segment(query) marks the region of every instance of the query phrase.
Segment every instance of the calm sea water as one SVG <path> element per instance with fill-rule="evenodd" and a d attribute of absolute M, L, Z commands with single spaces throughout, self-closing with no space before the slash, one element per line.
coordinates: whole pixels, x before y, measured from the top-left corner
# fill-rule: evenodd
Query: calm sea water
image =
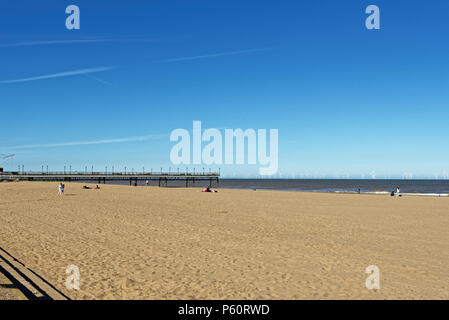
<path fill-rule="evenodd" d="M 449 193 L 449 180 L 382 180 L 378 179 L 374 180 L 370 180 L 332 179 L 223 179 L 220 181 L 221 187 L 236 188 L 266 189 L 300 191 L 329 192 L 358 192 L 359 188 L 361 193 L 372 192 L 383 192 L 388 193 L 399 187 L 401 192 L 408 193 Z"/>
<path fill-rule="evenodd" d="M 399 187 L 401 192 L 406 193 L 449 193 L 449 180 L 382 180 L 378 179 L 374 180 L 328 179 L 220 179 L 220 188 L 253 189 L 281 190 L 296 191 L 325 192 L 358 192 L 359 188 L 361 193 L 389 193 Z M 189 181 L 189 187 L 205 187 L 209 185 L 209 181 L 196 181 L 194 185 Z M 168 181 L 167 187 L 185 187 L 185 182 Z M 121 182 L 107 182 L 109 183 L 129 185 L 129 181 L 123 181 Z M 151 181 L 150 186 L 158 185 L 158 181 Z M 138 181 L 139 186 L 145 185 L 145 181 Z M 164 188 L 166 183 L 161 183 Z M 213 185 L 215 188 L 215 181 Z"/>

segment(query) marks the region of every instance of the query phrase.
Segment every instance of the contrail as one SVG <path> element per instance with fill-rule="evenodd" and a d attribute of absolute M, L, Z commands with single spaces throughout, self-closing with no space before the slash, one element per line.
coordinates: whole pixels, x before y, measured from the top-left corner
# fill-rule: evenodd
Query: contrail
<path fill-rule="evenodd" d="M 26 149 L 43 148 L 66 147 L 75 146 L 92 145 L 105 144 L 118 143 L 135 142 L 139 142 L 151 140 L 159 139 L 165 136 L 160 134 L 149 134 L 151 135 L 137 136 L 114 139 L 107 139 L 88 141 L 65 142 L 59 143 L 48 144 L 44 144 L 26 145 L 9 147 L 6 149 Z"/>
<path fill-rule="evenodd" d="M 178 58 L 166 59 L 154 61 L 151 63 L 167 63 L 185 61 L 203 59 L 216 57 L 227 56 L 243 54 L 253 52 L 266 51 L 271 49 L 269 48 L 257 48 L 255 49 L 251 49 L 235 51 L 225 52 L 210 54 L 194 56 L 182 57 Z"/>
<path fill-rule="evenodd" d="M 0 81 L 0 84 L 7 84 L 23 82 L 34 81 L 48 79 L 66 77 L 78 75 L 82 75 L 86 74 L 95 73 L 111 70 L 117 68 L 114 66 L 108 66 L 104 67 L 99 67 L 83 69 L 57 73 L 26 78 Z"/>
<path fill-rule="evenodd" d="M 42 41 L 33 41 L 21 42 L 5 44 L 0 44 L 0 48 L 20 47 L 29 46 L 53 45 L 62 44 L 73 44 L 94 43 L 107 42 L 111 42 L 114 40 L 102 39 L 95 39 L 87 40 L 89 39 L 82 40 L 84 39 L 80 39 L 78 40 L 64 40 Z"/>
<path fill-rule="evenodd" d="M 109 86 L 113 86 L 112 84 L 97 77 L 93 76 L 90 74 L 85 74 L 85 76 L 98 82 Z"/>
<path fill-rule="evenodd" d="M 181 40 L 186 37 L 171 37 L 149 38 L 104 38 L 90 39 L 56 40 L 27 41 L 18 42 L 12 43 L 0 44 L 0 48 L 24 47 L 29 46 L 42 46 L 49 45 L 72 44 L 80 44 L 101 43 L 124 42 L 157 42 L 173 40 Z"/>
<path fill-rule="evenodd" d="M 108 66 L 106 67 L 100 67 L 76 70 L 39 76 L 19 79 L 6 80 L 0 81 L 0 84 L 7 84 L 23 82 L 34 81 L 55 78 L 65 77 L 77 75 L 82 75 L 101 72 L 111 70 L 117 68 L 116 66 Z M 186 61 L 204 59 L 225 56 L 238 55 L 247 53 L 265 51 L 270 50 L 270 48 L 257 48 L 255 49 L 251 49 L 235 51 L 225 52 L 210 54 L 167 59 L 152 61 L 151 63 L 155 64 L 160 63 L 168 63 Z M 99 78 L 95 80 L 100 81 Z"/>

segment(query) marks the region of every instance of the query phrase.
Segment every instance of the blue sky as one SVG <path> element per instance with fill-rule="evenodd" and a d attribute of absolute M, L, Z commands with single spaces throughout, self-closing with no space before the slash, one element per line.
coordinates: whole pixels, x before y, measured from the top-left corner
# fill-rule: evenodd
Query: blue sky
<path fill-rule="evenodd" d="M 448 107 L 449 97 L 449 23 L 447 19 L 449 4 L 446 0 L 423 1 L 257 1 L 66 1 L 19 1 L 0 2 L 0 154 L 15 153 L 16 157 L 5 165 L 6 169 L 17 170 L 17 165 L 24 165 L 26 170 L 41 170 L 41 164 L 62 172 L 64 164 L 82 172 L 86 166 L 103 171 L 105 167 L 145 169 L 175 168 L 170 161 L 170 132 L 177 128 L 191 129 L 193 120 L 201 120 L 204 128 L 279 129 L 279 172 L 276 177 L 399 177 L 407 176 L 433 178 L 449 173 Z M 221 172 L 228 177 L 248 177 L 258 175 L 258 165 L 221 165 Z M 71 4 L 79 5 L 81 13 L 81 30 L 65 29 L 65 7 Z M 381 30 L 365 29 L 365 8 L 371 4 L 379 5 L 381 12 Z M 43 80 L 43 75 L 58 75 Z"/>

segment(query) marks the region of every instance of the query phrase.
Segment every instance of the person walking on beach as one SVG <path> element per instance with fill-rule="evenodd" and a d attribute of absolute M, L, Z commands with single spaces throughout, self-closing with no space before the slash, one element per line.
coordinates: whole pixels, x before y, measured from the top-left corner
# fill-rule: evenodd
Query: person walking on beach
<path fill-rule="evenodd" d="M 61 195 L 64 193 L 64 185 L 61 183 L 60 183 L 58 188 L 59 190 L 58 194 Z"/>

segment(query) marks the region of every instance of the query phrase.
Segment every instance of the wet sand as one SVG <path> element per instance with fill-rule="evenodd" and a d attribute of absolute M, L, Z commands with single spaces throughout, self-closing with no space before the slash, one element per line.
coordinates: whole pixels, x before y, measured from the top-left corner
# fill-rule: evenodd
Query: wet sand
<path fill-rule="evenodd" d="M 57 196 L 57 182 L 2 182 L 0 186 L 0 246 L 47 280 L 72 299 L 449 299 L 449 198 L 415 197 L 396 198 L 383 195 L 332 194 L 279 191 L 260 191 L 223 189 L 218 193 L 203 193 L 197 188 L 184 189 L 101 185 L 101 190 L 83 190 L 80 183 L 66 183 L 65 196 Z M 380 267 L 380 290 L 369 290 L 365 287 L 366 269 L 370 264 Z M 80 268 L 80 290 L 66 290 L 66 266 L 74 264 Z"/>

